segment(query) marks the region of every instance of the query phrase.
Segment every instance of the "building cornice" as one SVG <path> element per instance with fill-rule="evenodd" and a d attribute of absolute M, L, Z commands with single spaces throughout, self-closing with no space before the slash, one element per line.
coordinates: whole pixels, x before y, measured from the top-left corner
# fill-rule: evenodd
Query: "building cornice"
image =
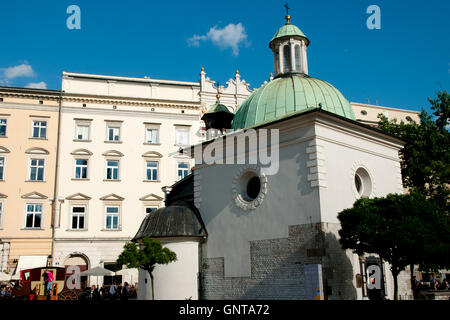
<path fill-rule="evenodd" d="M 200 100 L 199 102 L 175 100 L 159 99 L 137 98 L 130 97 L 110 96 L 95 95 L 81 94 L 63 94 L 63 102 L 91 103 L 96 104 L 122 105 L 133 106 L 156 107 L 161 107 L 182 109 L 186 109 L 197 110 L 201 108 Z"/>
<path fill-rule="evenodd" d="M 42 100 L 46 100 L 59 101 L 61 95 L 61 91 L 57 90 L 53 90 L 31 89 L 27 88 L 5 87 L 0 87 L 0 97 L 21 98 L 27 99 Z"/>
<path fill-rule="evenodd" d="M 111 80 L 129 82 L 146 83 L 163 84 L 183 86 L 193 86 L 200 87 L 200 83 L 198 82 L 179 81 L 144 78 L 127 77 L 119 76 L 103 75 L 93 74 L 75 73 L 67 72 L 63 71 L 62 76 L 63 74 L 63 79 L 79 78 L 82 79 L 92 79 Z"/>

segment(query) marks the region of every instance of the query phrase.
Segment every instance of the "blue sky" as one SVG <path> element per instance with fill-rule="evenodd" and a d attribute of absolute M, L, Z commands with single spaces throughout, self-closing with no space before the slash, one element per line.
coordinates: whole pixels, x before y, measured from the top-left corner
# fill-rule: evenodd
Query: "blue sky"
<path fill-rule="evenodd" d="M 147 76 L 158 79 L 198 81 L 202 65 L 210 78 L 224 84 L 239 69 L 242 78 L 249 82 L 252 88 L 259 87 L 268 77 L 273 68 L 272 52 L 267 45 L 274 34 L 285 22 L 284 1 L 234 1 L 145 1 L 41 0 L 37 1 L 1 1 L 0 9 L 0 85 L 46 87 L 50 89 L 60 89 L 62 71 L 137 77 Z M 289 5 L 293 23 L 307 35 L 311 42 L 308 51 L 309 75 L 328 81 L 339 89 L 348 100 L 382 105 L 417 110 L 428 106 L 427 97 L 435 97 L 438 90 L 450 90 L 450 18 L 450 1 L 442 0 L 370 0 L 326 0 L 320 1 L 290 0 Z M 81 8 L 81 30 L 70 30 L 66 27 L 67 7 L 74 4 Z M 366 12 L 368 5 L 378 5 L 381 10 L 381 30 L 369 30 L 365 24 L 369 16 Z"/>

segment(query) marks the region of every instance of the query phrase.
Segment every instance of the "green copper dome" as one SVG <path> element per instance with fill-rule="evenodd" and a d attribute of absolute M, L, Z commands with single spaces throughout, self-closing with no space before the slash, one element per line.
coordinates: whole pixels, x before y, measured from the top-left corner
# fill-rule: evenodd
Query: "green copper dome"
<path fill-rule="evenodd" d="M 215 104 L 211 106 L 208 109 L 205 113 L 206 114 L 210 114 L 219 112 L 223 112 L 233 114 L 233 113 L 229 111 L 229 110 L 225 105 L 221 104 L 220 103 L 219 99 L 217 99 Z"/>
<path fill-rule="evenodd" d="M 276 39 L 284 37 L 296 36 L 304 38 L 307 40 L 307 45 L 309 44 L 309 40 L 301 30 L 296 26 L 292 24 L 288 23 L 287 23 L 281 27 L 276 33 L 273 37 L 269 44 L 271 47 L 271 43 Z"/>
<path fill-rule="evenodd" d="M 340 92 L 332 85 L 316 78 L 291 74 L 291 75 L 274 79 L 252 93 L 241 105 L 238 109 L 233 119 L 232 125 L 232 129 L 236 130 L 251 127 L 255 125 L 273 121 L 291 115 L 320 107 L 325 110 L 350 119 L 355 120 L 353 110 L 350 104 Z"/>

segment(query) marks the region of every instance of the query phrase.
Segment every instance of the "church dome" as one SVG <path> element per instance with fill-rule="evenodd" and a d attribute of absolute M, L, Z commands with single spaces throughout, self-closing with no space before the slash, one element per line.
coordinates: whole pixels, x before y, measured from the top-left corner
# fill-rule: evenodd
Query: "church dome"
<path fill-rule="evenodd" d="M 232 124 L 232 129 L 236 130 L 251 127 L 255 125 L 273 121 L 291 115 L 318 108 L 325 110 L 350 119 L 355 120 L 355 117 L 351 105 L 341 93 L 333 86 L 327 82 L 306 75 L 294 74 L 289 75 L 277 78 L 267 83 L 252 93 L 241 105 L 238 109 L 234 117 Z"/>
<path fill-rule="evenodd" d="M 269 47 L 271 47 L 273 41 L 280 38 L 287 37 L 300 37 L 306 39 L 307 43 L 305 44 L 309 45 L 309 40 L 301 30 L 296 26 L 288 22 L 280 28 L 275 34 L 271 40 L 269 44 Z"/>

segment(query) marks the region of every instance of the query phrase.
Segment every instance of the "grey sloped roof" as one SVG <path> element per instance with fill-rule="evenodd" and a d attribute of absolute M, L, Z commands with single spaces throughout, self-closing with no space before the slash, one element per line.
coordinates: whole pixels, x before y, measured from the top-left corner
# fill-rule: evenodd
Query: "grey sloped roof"
<path fill-rule="evenodd" d="M 153 238 L 162 237 L 203 237 L 207 235 L 207 233 L 199 212 L 193 204 L 187 201 L 183 201 L 173 205 L 155 210 L 146 216 L 133 240 L 138 240 L 146 236 L 149 236 Z"/>

